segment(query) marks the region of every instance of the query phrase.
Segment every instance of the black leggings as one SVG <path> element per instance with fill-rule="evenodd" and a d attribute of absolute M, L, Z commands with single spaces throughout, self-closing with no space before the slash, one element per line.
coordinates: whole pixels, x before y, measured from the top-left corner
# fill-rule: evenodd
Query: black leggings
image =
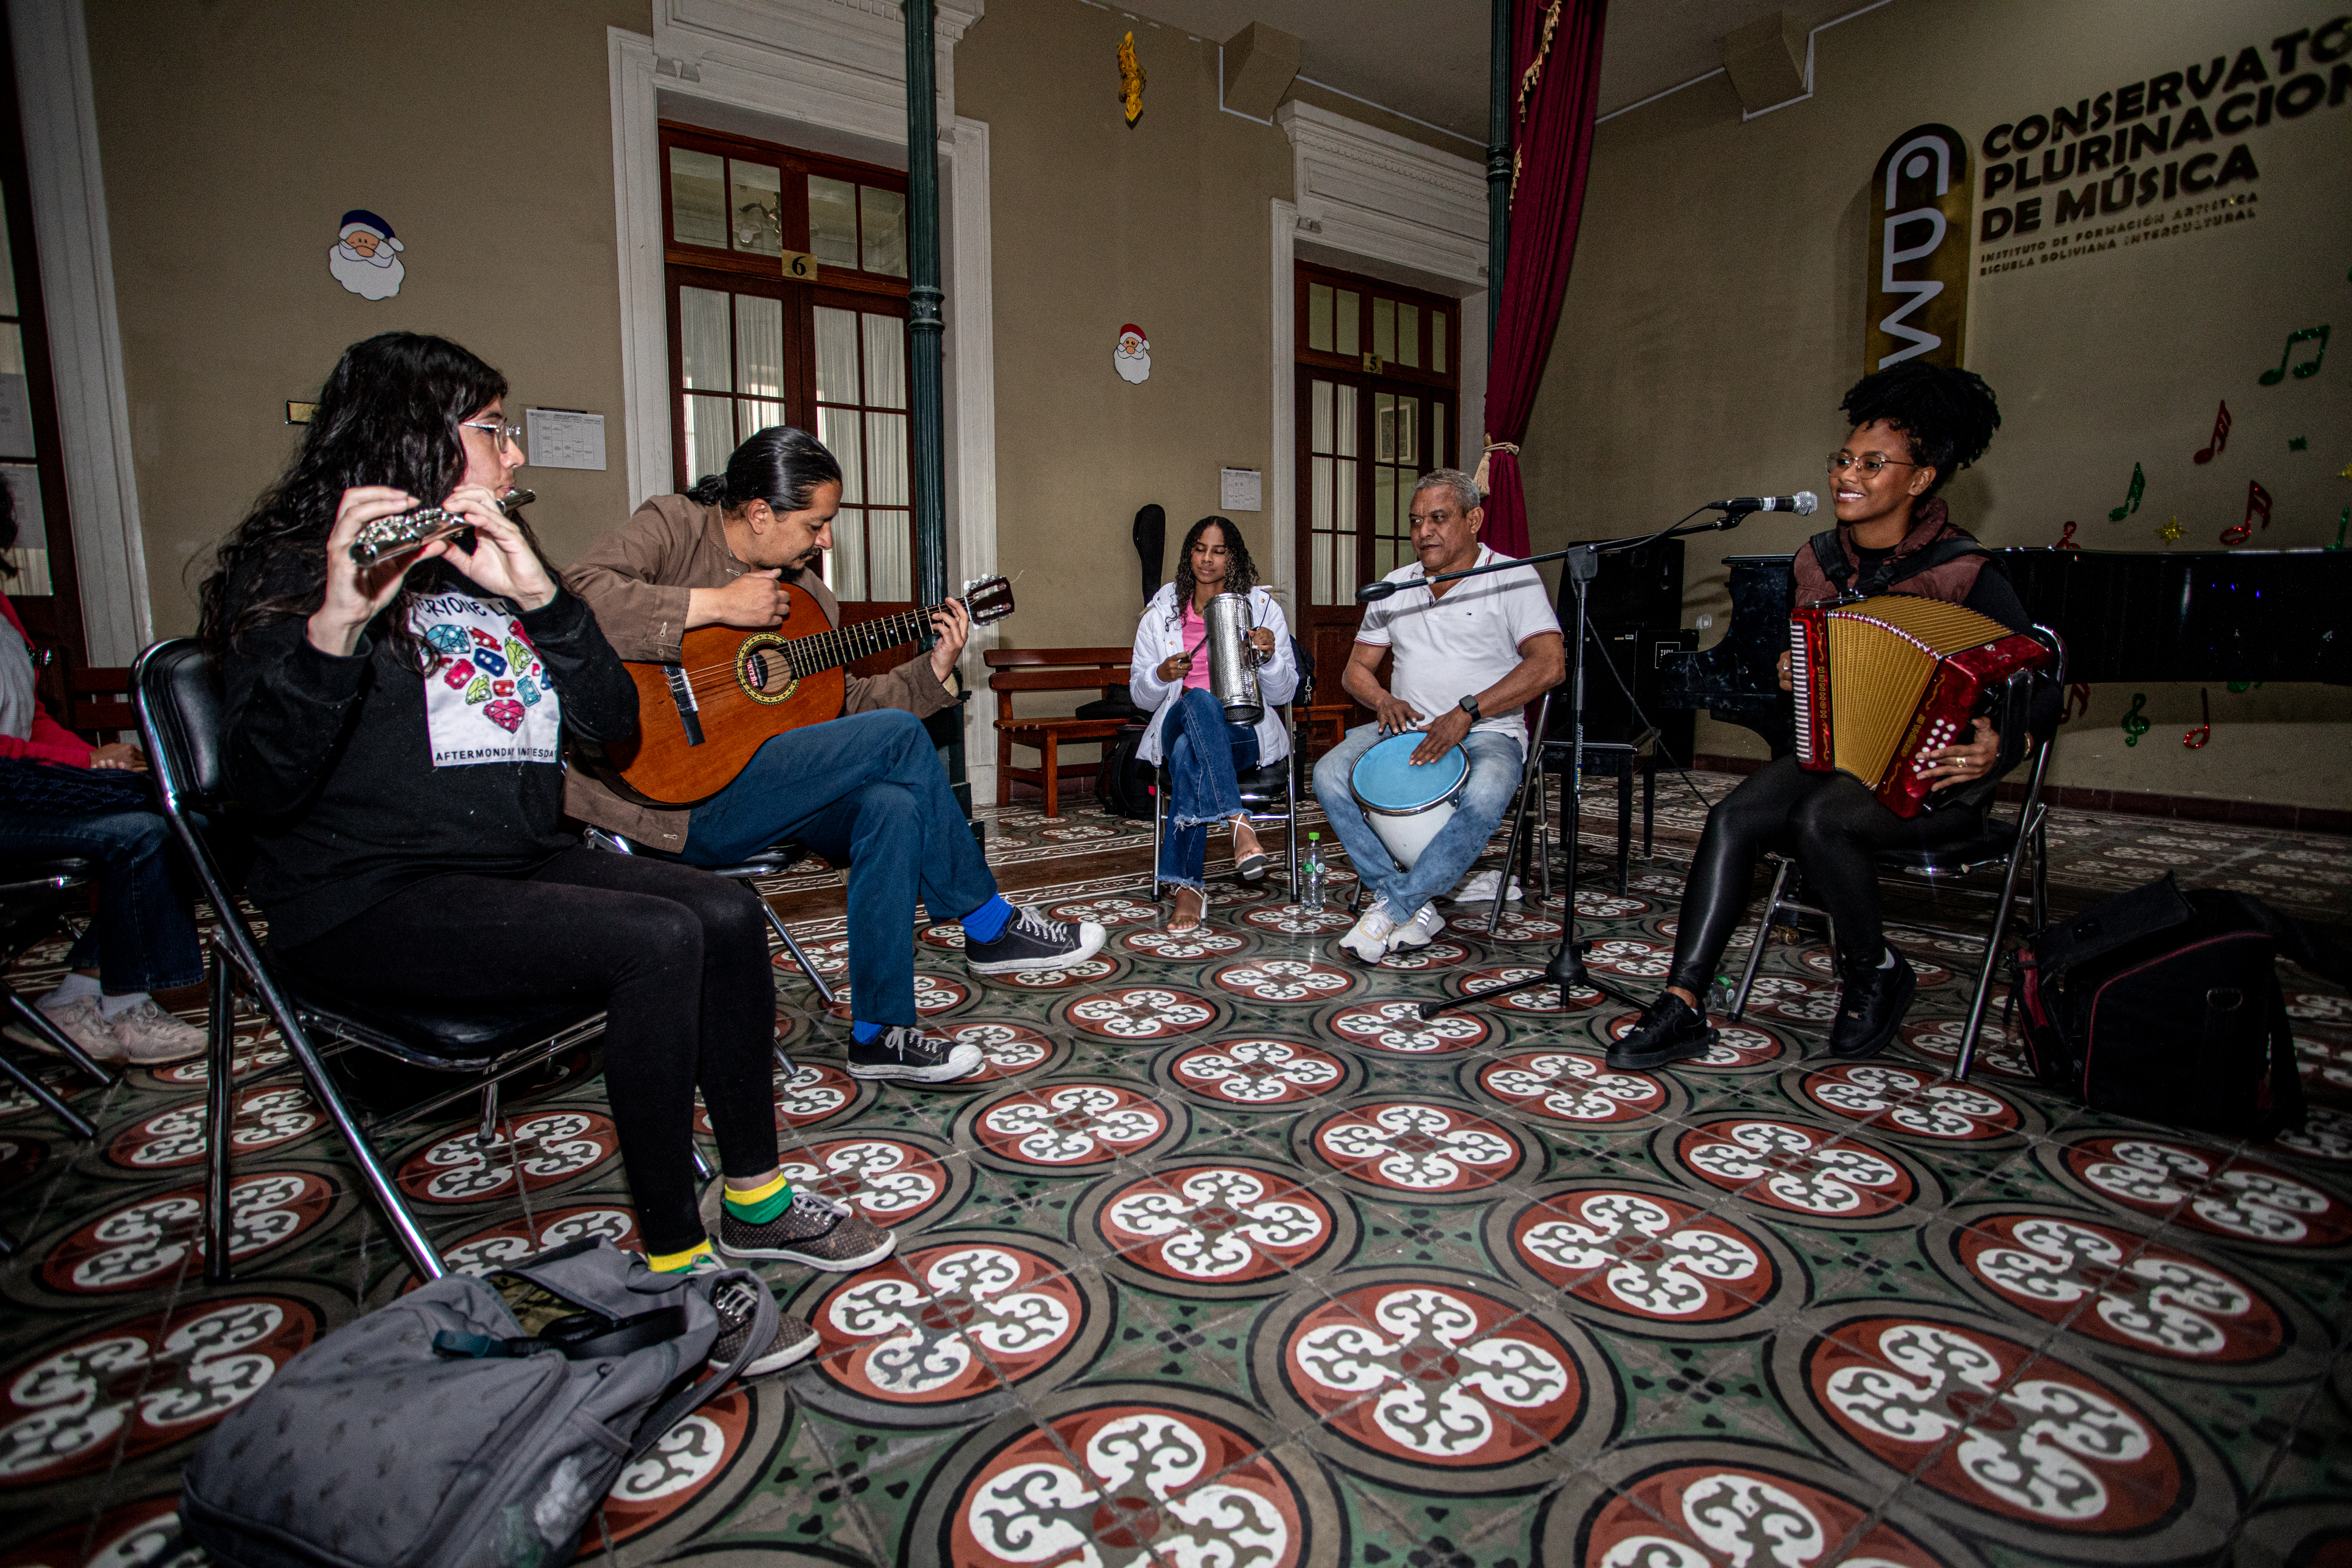
<path fill-rule="evenodd" d="M 756 895 L 740 884 L 676 862 L 580 849 L 564 852 L 523 878 L 451 873 L 407 888 L 323 935 L 281 954 L 294 967 L 338 985 L 464 1001 L 601 999 L 608 1016 L 603 1042 L 606 1090 L 646 1246 L 655 1255 L 683 1251 L 703 1239 L 691 1146 L 694 1090 L 699 1086 L 729 1176 L 758 1176 L 778 1162 L 771 1071 L 775 1006 L 764 919 Z"/>
<path fill-rule="evenodd" d="M 1690 990 L 1704 1004 L 1724 949 L 1746 910 L 1755 863 L 1768 848 L 1795 852 L 1810 894 L 1831 918 L 1841 958 L 1855 965 L 1876 964 L 1885 947 L 1877 894 L 1876 852 L 1901 847 L 1931 847 L 1969 838 L 1983 827 L 1982 814 L 1959 804 L 1907 820 L 1894 815 L 1852 774 L 1804 771 L 1792 756 L 1783 756 L 1750 776 L 1711 810 L 1686 884 L 1668 984 Z"/>

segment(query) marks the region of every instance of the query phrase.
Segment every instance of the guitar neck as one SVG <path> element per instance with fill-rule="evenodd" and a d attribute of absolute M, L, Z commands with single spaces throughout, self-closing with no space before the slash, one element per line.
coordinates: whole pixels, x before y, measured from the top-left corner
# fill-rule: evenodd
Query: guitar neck
<path fill-rule="evenodd" d="M 867 655 L 919 641 L 929 628 L 931 614 L 945 605 L 938 605 L 834 628 L 825 632 L 787 641 L 782 647 L 793 675 L 803 677 L 840 666 Z"/>

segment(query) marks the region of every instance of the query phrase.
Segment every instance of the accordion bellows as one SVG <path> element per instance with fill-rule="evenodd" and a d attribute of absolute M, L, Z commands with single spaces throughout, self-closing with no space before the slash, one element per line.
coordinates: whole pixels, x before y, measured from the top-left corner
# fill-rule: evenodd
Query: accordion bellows
<path fill-rule="evenodd" d="M 1919 756 L 1969 737 L 1981 695 L 2012 675 L 2048 665 L 2052 654 L 2040 642 L 1962 606 L 1919 595 L 1882 595 L 1846 604 L 1801 607 L 1791 613 L 1791 671 L 1795 702 L 1795 750 L 1800 766 L 1811 771 L 1840 770 L 1855 776 L 1898 817 L 1916 817 L 1930 792 L 1930 782 L 1919 773 Z"/>

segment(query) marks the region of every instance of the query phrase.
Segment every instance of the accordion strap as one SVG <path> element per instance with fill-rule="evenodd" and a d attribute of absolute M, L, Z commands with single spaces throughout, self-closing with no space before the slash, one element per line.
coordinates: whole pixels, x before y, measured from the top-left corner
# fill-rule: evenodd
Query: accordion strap
<path fill-rule="evenodd" d="M 1842 597 L 1851 591 L 1865 598 L 1886 591 L 1904 580 L 1969 555 L 1991 556 L 1992 552 L 1976 540 L 1963 537 L 1940 539 L 1908 555 L 1891 558 L 1882 563 L 1851 591 L 1847 585 L 1853 576 L 1853 567 L 1847 558 L 1837 528 L 1816 534 L 1808 544 L 1821 570 Z"/>

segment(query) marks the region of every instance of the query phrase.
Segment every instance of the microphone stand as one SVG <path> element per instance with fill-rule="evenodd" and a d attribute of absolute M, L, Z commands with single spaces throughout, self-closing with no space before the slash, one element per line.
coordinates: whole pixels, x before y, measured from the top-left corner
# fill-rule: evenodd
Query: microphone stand
<path fill-rule="evenodd" d="M 1650 534 L 1580 544 L 1538 557 L 1473 568 L 1424 580 L 1440 582 L 1517 566 L 1564 560 L 1563 580 L 1572 587 L 1575 604 L 1574 652 L 1569 685 L 1571 723 L 1571 770 L 1564 794 L 1562 831 L 1566 859 L 1562 934 L 1558 948 L 1537 978 L 1493 985 L 1464 995 L 1419 1003 L 1419 1016 L 1426 1021 L 1445 1011 L 1550 983 L 1559 985 L 1563 1012 L 1569 1008 L 1571 989 L 1593 990 L 1630 1006 L 1642 1006 L 1635 998 L 1591 976 L 1584 958 L 1591 943 L 1578 937 L 1577 892 L 1581 788 L 1584 754 L 1585 665 L 1589 588 L 1597 574 L 1600 556 L 1633 549 L 1654 541 L 1737 527 L 1759 507 L 1725 508 L 1725 516 L 1705 522 L 1674 527 Z M 1506 864 L 1499 873 L 1496 897 L 1507 897 L 1512 868 Z M 1540 789 L 1542 735 L 1530 739 L 1537 751 L 1536 779 Z M 1367 589 L 1396 589 L 1412 584 L 1366 584 Z M 1387 594 L 1359 591 L 1359 598 L 1383 598 Z"/>

